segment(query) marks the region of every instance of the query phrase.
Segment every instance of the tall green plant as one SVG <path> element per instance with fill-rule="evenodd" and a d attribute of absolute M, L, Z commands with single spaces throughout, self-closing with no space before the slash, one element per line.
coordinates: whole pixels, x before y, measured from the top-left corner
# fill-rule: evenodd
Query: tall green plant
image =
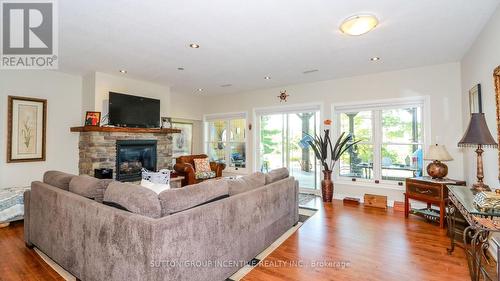
<path fill-rule="evenodd" d="M 342 133 L 333 146 L 330 136 L 329 129 L 325 129 L 324 132 L 324 136 L 318 135 L 312 136 L 306 133 L 305 134 L 311 137 L 312 140 L 307 141 L 313 150 L 317 159 L 320 160 L 322 166 L 324 170 L 332 171 L 338 161 L 342 155 L 344 153 L 350 148 L 356 144 L 360 142 L 360 140 L 356 141 L 353 141 L 353 137 L 350 133 L 345 136 L 345 132 Z M 330 154 L 330 163 L 328 163 L 328 154 Z"/>

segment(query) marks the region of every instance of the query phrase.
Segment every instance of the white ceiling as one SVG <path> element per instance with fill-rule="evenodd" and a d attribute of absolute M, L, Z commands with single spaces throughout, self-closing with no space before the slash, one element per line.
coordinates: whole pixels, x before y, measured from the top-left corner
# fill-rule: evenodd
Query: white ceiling
<path fill-rule="evenodd" d="M 118 69 L 128 70 L 127 77 L 151 81 L 172 86 L 173 91 L 196 94 L 196 88 L 205 88 L 204 94 L 222 94 L 237 93 L 256 89 L 330 79 L 404 68 L 459 61 L 470 46 L 498 5 L 500 0 L 344 0 L 180 0 L 176 1 L 100 0 L 59 0 L 59 34 L 60 71 L 81 74 L 98 71 L 119 75 Z M 379 26 L 368 34 L 358 37 L 345 36 L 339 32 L 338 27 L 342 20 L 357 13 L 375 14 L 380 20 Z M 187 46 L 193 42 L 202 45 L 198 50 Z M 380 56 L 382 61 L 370 62 L 369 57 Z M 312 69 L 320 70 L 309 74 L 302 73 Z M 271 80 L 264 80 L 264 76 L 272 76 Z M 177 67 L 184 67 L 185 71 L 178 71 Z M 220 87 L 231 83 L 232 87 Z"/>

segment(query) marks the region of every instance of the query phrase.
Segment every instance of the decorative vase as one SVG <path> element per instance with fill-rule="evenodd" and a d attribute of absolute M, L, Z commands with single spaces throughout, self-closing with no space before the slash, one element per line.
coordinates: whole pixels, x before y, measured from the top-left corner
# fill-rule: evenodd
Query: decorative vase
<path fill-rule="evenodd" d="M 332 202 L 333 194 L 333 190 L 334 186 L 332 181 L 331 178 L 332 171 L 328 170 L 323 170 L 324 178 L 321 182 L 321 185 L 323 202 Z"/>

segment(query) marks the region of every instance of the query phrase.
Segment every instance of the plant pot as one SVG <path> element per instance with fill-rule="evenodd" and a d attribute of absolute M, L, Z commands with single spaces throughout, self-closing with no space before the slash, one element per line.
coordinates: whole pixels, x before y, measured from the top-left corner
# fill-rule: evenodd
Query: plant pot
<path fill-rule="evenodd" d="M 332 202 L 334 185 L 333 184 L 333 180 L 332 182 L 331 177 L 332 171 L 327 170 L 323 170 L 324 178 L 321 182 L 322 198 L 324 203 L 325 202 Z"/>

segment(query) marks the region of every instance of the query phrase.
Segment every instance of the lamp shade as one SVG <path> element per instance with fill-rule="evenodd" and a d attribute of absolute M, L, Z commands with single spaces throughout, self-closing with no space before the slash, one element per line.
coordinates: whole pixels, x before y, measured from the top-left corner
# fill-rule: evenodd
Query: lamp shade
<path fill-rule="evenodd" d="M 498 147 L 497 143 L 492 136 L 487 125 L 485 118 L 484 113 L 472 113 L 469 125 L 463 137 L 458 144 L 459 147 L 477 146 L 478 145 L 493 147 Z"/>
<path fill-rule="evenodd" d="M 425 155 L 424 159 L 427 160 L 449 161 L 453 160 L 452 156 L 450 155 L 445 146 L 446 145 L 440 145 L 437 144 L 429 146 L 427 153 Z"/>

